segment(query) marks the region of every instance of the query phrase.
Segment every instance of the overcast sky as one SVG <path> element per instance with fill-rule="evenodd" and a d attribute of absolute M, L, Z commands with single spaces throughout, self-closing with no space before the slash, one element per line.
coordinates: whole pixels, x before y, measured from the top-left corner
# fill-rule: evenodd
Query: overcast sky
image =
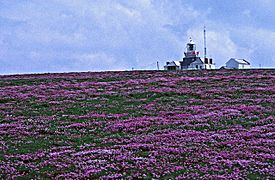
<path fill-rule="evenodd" d="M 269 0 L 45 0 L 0 0 L 0 74 L 43 72 L 95 71 L 112 70 L 148 69 L 156 69 L 156 64 L 158 60 L 162 69 L 166 61 L 182 59 L 186 44 L 190 36 L 197 44 L 198 50 L 203 53 L 203 26 L 207 25 L 207 33 L 208 55 L 214 59 L 218 67 L 223 65 L 231 57 L 248 59 L 254 67 L 275 67 L 275 0 Z"/>

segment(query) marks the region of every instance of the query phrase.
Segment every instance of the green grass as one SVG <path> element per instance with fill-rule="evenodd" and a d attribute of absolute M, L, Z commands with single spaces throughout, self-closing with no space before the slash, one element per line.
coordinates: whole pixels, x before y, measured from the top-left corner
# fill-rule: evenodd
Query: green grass
<path fill-rule="evenodd" d="M 16 99 L 6 98 L 1 98 L 0 101 L 0 103 L 5 103 L 14 102 L 15 100 Z"/>
<path fill-rule="evenodd" d="M 95 137 L 96 136 L 87 135 L 82 137 L 76 138 L 71 139 L 71 142 L 73 142 L 74 146 L 78 147 L 79 146 L 85 144 L 89 144 L 93 143 L 100 144 L 102 141 Z"/>
<path fill-rule="evenodd" d="M 260 173 L 252 173 L 248 175 L 248 178 L 251 180 L 253 180 L 264 179 L 264 175 L 263 177 Z"/>
<path fill-rule="evenodd" d="M 173 172 L 169 174 L 164 176 L 164 177 L 161 178 L 165 179 L 175 179 L 176 177 L 181 175 L 182 174 L 186 173 L 188 171 L 185 169 L 181 170 L 178 171 L 174 172 Z"/>
<path fill-rule="evenodd" d="M 151 154 L 150 153 L 149 151 L 140 150 L 139 152 L 138 150 L 135 154 L 140 157 L 147 157 Z"/>
<path fill-rule="evenodd" d="M 47 136 L 47 138 L 41 138 L 43 137 L 38 138 L 36 137 L 32 138 L 28 138 L 22 139 L 20 143 L 12 144 L 14 143 L 9 143 L 9 145 L 13 147 L 8 149 L 7 153 L 12 154 L 21 154 L 32 153 L 36 152 L 40 150 L 45 150 L 49 149 L 53 146 L 59 146 L 68 145 L 69 143 L 69 141 L 67 137 L 63 135 L 54 135 L 50 136 Z"/>
<path fill-rule="evenodd" d="M 0 81 L 0 87 L 17 86 L 21 86 L 26 85 L 30 86 L 46 83 L 55 82 L 59 82 L 65 79 L 60 78 L 50 79 L 39 79 L 33 78 L 35 79 L 16 79 L 10 80 Z"/>
<path fill-rule="evenodd" d="M 3 151 L 0 151 L 0 162 L 5 160 L 4 153 Z"/>

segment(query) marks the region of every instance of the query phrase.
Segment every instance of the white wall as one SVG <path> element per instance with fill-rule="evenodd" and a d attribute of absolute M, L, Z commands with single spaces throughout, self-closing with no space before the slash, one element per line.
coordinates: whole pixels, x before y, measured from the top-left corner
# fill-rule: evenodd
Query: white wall
<path fill-rule="evenodd" d="M 250 65 L 240 64 L 239 65 L 238 69 L 250 69 L 252 67 Z"/>
<path fill-rule="evenodd" d="M 232 69 L 238 69 L 239 68 L 239 64 L 235 61 L 231 59 L 226 63 L 226 67 Z"/>
<path fill-rule="evenodd" d="M 213 64 L 205 64 L 204 67 L 204 69 L 215 69 L 215 65 Z"/>

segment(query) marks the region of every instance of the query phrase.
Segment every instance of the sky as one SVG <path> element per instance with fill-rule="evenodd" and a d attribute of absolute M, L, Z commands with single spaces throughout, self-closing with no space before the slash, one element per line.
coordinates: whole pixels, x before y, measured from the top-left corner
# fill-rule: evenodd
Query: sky
<path fill-rule="evenodd" d="M 275 67 L 275 0 L 149 0 L 18 0 L 0 0 L 0 74 L 35 73 L 54 72 L 91 71 L 146 69 L 156 69 L 157 60 L 162 70 L 166 61 L 181 60 L 190 37 L 195 41 L 202 57 L 203 51 L 203 26 L 207 27 L 207 55 L 213 58 L 218 68 L 231 58 L 244 58 L 250 61 L 253 67 Z"/>

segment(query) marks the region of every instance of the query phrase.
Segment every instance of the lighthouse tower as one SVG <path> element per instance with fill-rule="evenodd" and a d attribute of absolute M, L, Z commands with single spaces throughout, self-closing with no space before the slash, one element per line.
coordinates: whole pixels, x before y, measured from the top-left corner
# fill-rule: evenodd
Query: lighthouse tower
<path fill-rule="evenodd" d="M 190 41 L 191 42 L 187 43 L 186 47 L 187 51 L 184 53 L 186 58 L 189 58 L 196 57 L 200 54 L 198 53 L 200 52 L 196 51 L 196 45 L 192 39 L 190 37 Z"/>
<path fill-rule="evenodd" d="M 204 52 L 204 58 L 201 59 L 197 50 L 196 52 L 196 45 L 192 39 L 190 37 L 190 41 L 187 43 L 186 48 L 186 52 L 184 52 L 184 56 L 182 59 L 182 61 L 177 61 L 167 62 L 165 67 L 164 65 L 164 69 L 167 70 L 194 70 L 211 69 L 215 69 L 215 63 L 214 63 L 212 58 L 207 58 L 206 55 L 206 28 L 204 28 L 204 47 L 205 45 Z"/>

